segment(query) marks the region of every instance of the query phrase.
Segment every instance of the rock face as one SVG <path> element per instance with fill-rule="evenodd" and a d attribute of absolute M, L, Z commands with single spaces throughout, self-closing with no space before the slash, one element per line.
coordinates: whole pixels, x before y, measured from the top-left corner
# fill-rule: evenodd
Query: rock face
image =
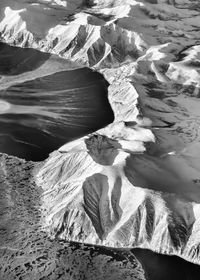
<path fill-rule="evenodd" d="M 95 133 L 68 144 L 51 154 L 35 176 L 36 182 L 43 190 L 41 210 L 43 228 L 53 237 L 68 240 L 117 247 L 136 247 L 147 248 L 161 253 L 177 255 L 199 264 L 200 197 L 199 110 L 199 88 L 200 84 L 199 67 L 199 1 L 169 1 L 165 0 L 149 1 L 108 1 L 37 1 L 30 3 L 26 1 L 2 1 L 0 5 L 2 11 L 0 29 L 2 41 L 24 47 L 30 47 L 58 54 L 83 65 L 94 67 L 101 72 L 109 83 L 109 100 L 116 118 L 113 123 Z"/>

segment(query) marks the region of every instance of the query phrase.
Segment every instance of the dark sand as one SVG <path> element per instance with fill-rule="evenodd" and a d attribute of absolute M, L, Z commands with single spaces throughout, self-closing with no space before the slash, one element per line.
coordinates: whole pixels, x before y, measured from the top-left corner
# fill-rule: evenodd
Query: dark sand
<path fill-rule="evenodd" d="M 43 160 L 47 158 L 49 154 L 64 144 L 70 141 L 81 137 L 97 130 L 105 126 L 113 121 L 113 113 L 107 98 L 107 90 L 108 84 L 104 79 L 102 75 L 86 68 L 81 69 L 66 71 L 61 70 L 53 74 L 44 76 L 21 83 L 17 83 L 0 91 L 0 152 L 2 152 L 30 160 Z M 46 61 L 49 55 L 41 53 L 36 50 L 15 48 L 12 50 L 4 44 L 0 49 L 0 62 L 1 66 L 0 70 L 2 75 L 19 75 L 27 71 L 32 71 Z"/>
<path fill-rule="evenodd" d="M 136 257 L 141 263 L 145 272 L 145 273 L 147 280 L 196 280 L 200 279 L 200 266 L 188 262 L 180 258 L 175 256 L 171 256 L 161 255 L 153 252 L 149 250 L 141 249 L 137 248 L 132 250 L 133 253 Z"/>

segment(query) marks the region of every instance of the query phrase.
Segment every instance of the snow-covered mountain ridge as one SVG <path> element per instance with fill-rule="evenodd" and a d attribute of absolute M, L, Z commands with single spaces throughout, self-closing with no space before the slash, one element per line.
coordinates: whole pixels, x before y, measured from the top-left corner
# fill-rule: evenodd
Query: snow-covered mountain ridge
<path fill-rule="evenodd" d="M 38 185 L 43 188 L 43 225 L 52 237 L 112 247 L 137 247 L 148 248 L 161 253 L 178 255 L 192 262 L 199 263 L 199 239 L 200 221 L 199 212 L 200 208 L 199 127 L 200 122 L 199 107 L 199 89 L 200 85 L 199 64 L 200 44 L 199 40 L 200 8 L 198 1 L 158 1 L 46 1 L 21 1 L 0 1 L 1 12 L 0 32 L 2 41 L 19 46 L 35 48 L 47 52 L 54 53 L 83 65 L 94 68 L 101 72 L 109 83 L 109 100 L 115 115 L 115 121 L 111 124 L 98 132 L 68 144 L 51 154 L 37 174 L 36 178 Z"/>

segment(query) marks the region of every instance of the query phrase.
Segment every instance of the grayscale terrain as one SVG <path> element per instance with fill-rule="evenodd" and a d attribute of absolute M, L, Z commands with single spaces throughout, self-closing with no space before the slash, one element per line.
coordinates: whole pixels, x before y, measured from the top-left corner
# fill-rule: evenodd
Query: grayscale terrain
<path fill-rule="evenodd" d="M 2 206 L 0 239 L 2 262 L 2 279 L 123 279 L 149 279 L 153 280 L 174 279 L 200 279 L 200 238 L 200 94 L 200 4 L 198 0 L 94 0 L 89 1 L 45 0 L 1 0 L 0 5 L 0 108 L 0 134 Z M 177 263 L 177 271 L 170 262 Z"/>

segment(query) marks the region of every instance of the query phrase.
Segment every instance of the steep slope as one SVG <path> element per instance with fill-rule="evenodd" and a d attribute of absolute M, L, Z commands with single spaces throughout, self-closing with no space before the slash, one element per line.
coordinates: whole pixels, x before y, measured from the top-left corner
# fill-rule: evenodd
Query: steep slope
<path fill-rule="evenodd" d="M 200 82 L 199 69 L 199 12 L 200 6 L 198 1 L 169 1 L 165 0 L 151 1 L 81 1 L 77 2 L 65 1 L 36 1 L 32 3 L 25 1 L 2 1 L 1 7 L 2 11 L 0 29 L 2 40 L 23 47 L 30 47 L 57 54 L 81 64 L 97 68 L 109 82 L 109 100 L 115 115 L 115 122 L 98 132 L 68 144 L 51 154 L 37 174 L 36 183 L 43 188 L 43 226 L 52 237 L 94 244 L 99 244 L 114 247 L 135 247 L 148 248 L 161 253 L 178 255 L 192 262 L 199 263 L 199 246 L 198 233 L 200 229 L 199 204 L 200 195 L 199 142 L 199 86 Z M 38 9 L 42 15 L 38 17 Z"/>
<path fill-rule="evenodd" d="M 43 51 L 47 51 L 62 55 L 63 57 L 72 59 L 81 63 L 92 66 L 103 62 L 107 64 L 114 63 L 118 64 L 123 61 L 128 56 L 136 59 L 142 52 L 145 47 L 139 35 L 115 24 L 116 20 L 127 16 L 131 8 L 129 1 L 113 1 L 106 3 L 97 2 L 97 6 L 94 1 L 81 1 L 77 1 L 76 5 L 64 0 L 66 7 L 53 7 L 54 1 L 43 1 L 30 4 L 25 1 L 2 1 L 0 8 L 2 11 L 0 30 L 1 38 L 8 43 L 14 44 L 23 47 L 31 47 L 38 48 Z"/>

